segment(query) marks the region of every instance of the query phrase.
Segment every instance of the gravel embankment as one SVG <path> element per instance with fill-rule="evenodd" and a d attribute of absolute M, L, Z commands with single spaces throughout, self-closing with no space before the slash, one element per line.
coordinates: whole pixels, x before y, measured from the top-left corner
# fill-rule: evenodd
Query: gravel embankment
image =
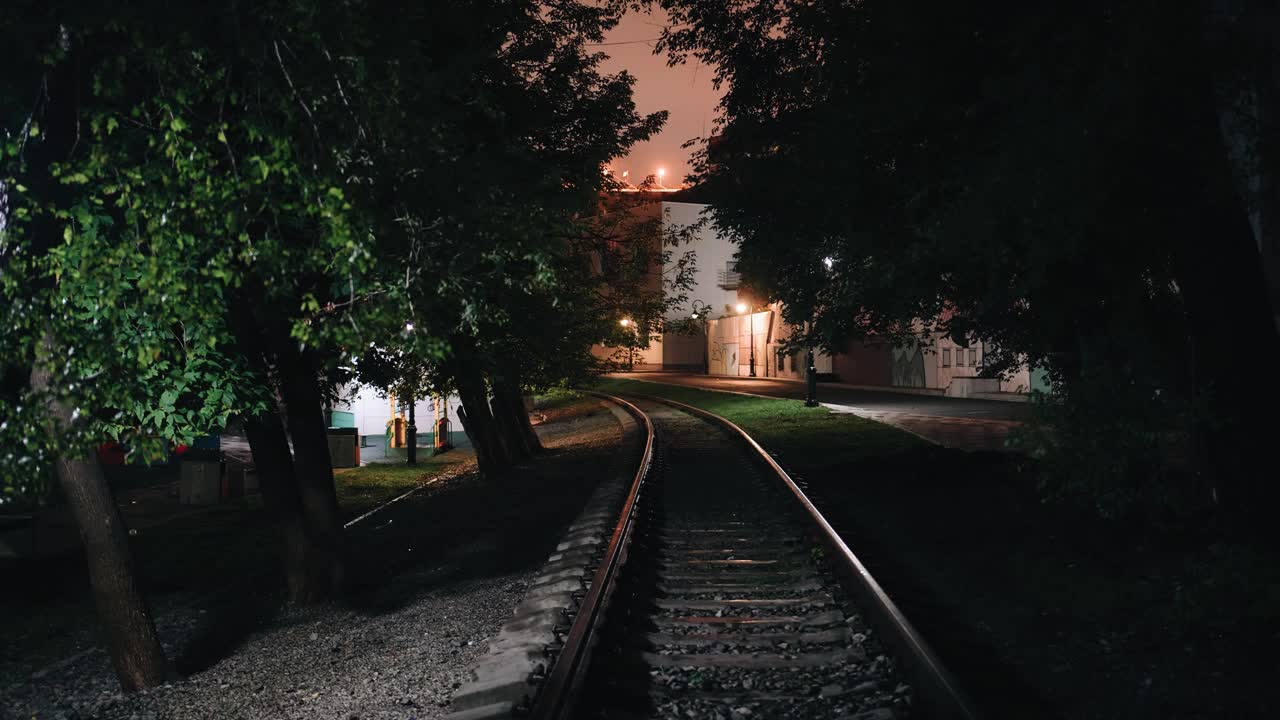
<path fill-rule="evenodd" d="M 372 613 L 333 607 L 283 614 L 268 629 L 251 636 L 231 655 L 206 670 L 169 685 L 133 695 L 121 695 L 105 654 L 96 650 L 30 681 L 7 689 L 0 710 L 9 718 L 94 718 L 132 720 L 255 718 L 426 719 L 442 715 L 452 692 L 523 595 L 531 572 L 497 578 L 462 582 L 423 593 L 402 607 Z M 159 624 L 168 644 L 181 644 L 192 632 L 194 623 L 166 618 Z"/>
<path fill-rule="evenodd" d="M 369 519 L 349 535 L 356 592 L 343 602 L 302 610 L 265 610 L 247 625 L 231 626 L 213 616 L 209 597 L 176 591 L 151 598 L 159 632 L 171 659 L 211 658 L 165 686 L 134 694 L 121 694 L 106 654 L 99 647 L 80 652 L 43 668 L 22 668 L 20 648 L 14 648 L 8 666 L 22 676 L 0 677 L 0 718 L 18 720 L 157 720 L 307 718 L 424 720 L 447 714 L 450 698 L 525 593 L 539 566 L 615 458 L 620 438 L 618 424 L 597 404 L 589 401 L 551 412 L 540 432 L 549 451 L 542 459 L 518 469 L 503 483 L 485 483 L 473 472 L 431 486 Z M 234 609 L 253 617 L 254 587 L 232 590 Z"/>

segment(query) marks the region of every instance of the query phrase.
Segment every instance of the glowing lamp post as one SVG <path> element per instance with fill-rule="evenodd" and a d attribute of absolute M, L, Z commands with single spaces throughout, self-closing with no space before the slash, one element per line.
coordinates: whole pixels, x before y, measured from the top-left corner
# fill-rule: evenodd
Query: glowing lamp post
<path fill-rule="evenodd" d="M 417 431 L 415 413 L 416 400 L 411 393 L 408 397 L 408 423 L 405 429 L 406 451 L 407 465 L 416 465 L 417 457 Z M 411 334 L 414 330 L 414 324 L 411 322 L 406 322 L 405 327 L 405 334 Z"/>
<path fill-rule="evenodd" d="M 665 187 L 663 183 L 663 179 L 665 175 L 665 168 L 659 167 L 657 170 L 658 183 L 659 187 Z"/>
<path fill-rule="evenodd" d="M 628 372 L 633 371 L 634 334 L 634 330 L 632 333 L 632 338 L 628 339 Z M 622 327 L 627 328 L 632 328 L 632 321 L 628 318 L 622 318 L 619 322 Z"/>

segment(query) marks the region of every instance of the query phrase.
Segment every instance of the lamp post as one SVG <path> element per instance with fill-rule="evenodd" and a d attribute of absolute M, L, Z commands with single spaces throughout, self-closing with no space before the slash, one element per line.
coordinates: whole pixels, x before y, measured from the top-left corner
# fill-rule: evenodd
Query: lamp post
<path fill-rule="evenodd" d="M 807 351 L 807 396 L 805 402 L 805 407 L 817 407 L 819 403 L 816 397 L 816 367 L 814 351 L 811 343 Z M 832 256 L 827 256 L 822 259 L 823 265 L 828 274 L 832 273 L 836 262 Z M 812 335 L 812 319 L 808 323 L 809 334 Z"/>
<path fill-rule="evenodd" d="M 406 429 L 407 465 L 416 465 L 417 459 L 417 429 L 415 419 L 415 398 L 410 394 L 408 398 L 409 411 L 408 423 Z"/>
<path fill-rule="evenodd" d="M 415 419 L 415 399 L 412 393 L 408 393 L 408 398 L 409 412 L 408 423 L 406 429 L 406 453 L 408 465 L 416 465 L 417 457 L 416 449 L 417 429 Z M 411 335 L 414 331 L 415 327 L 413 321 L 406 321 L 404 328 L 404 333 L 406 336 Z"/>
<path fill-rule="evenodd" d="M 808 347 L 806 356 L 807 372 L 807 394 L 805 402 L 805 407 L 818 407 L 819 403 L 816 397 L 816 371 L 815 354 L 811 343 Z M 812 331 L 812 321 L 808 321 L 808 328 L 810 335 Z"/>
<path fill-rule="evenodd" d="M 756 370 L 754 348 L 754 313 L 747 315 L 749 322 L 749 377 L 756 377 Z M 740 314 L 746 313 L 749 308 L 745 303 L 738 303 L 736 308 Z"/>
<path fill-rule="evenodd" d="M 806 361 L 808 366 L 807 371 L 807 396 L 805 402 L 805 407 L 817 407 L 819 404 L 816 398 L 816 373 L 815 358 L 813 348 L 809 347 L 807 351 Z"/>
<path fill-rule="evenodd" d="M 691 318 L 696 321 L 700 321 L 700 326 L 703 333 L 702 349 L 703 359 L 703 365 L 702 369 L 704 375 L 709 375 L 709 355 L 708 346 L 709 342 L 708 331 L 708 319 L 710 306 L 699 300 L 694 300 L 692 309 Z"/>
<path fill-rule="evenodd" d="M 633 372 L 634 335 L 634 331 L 632 331 L 632 337 L 628 339 L 628 372 Z M 630 328 L 632 325 L 632 321 L 628 318 L 624 318 L 619 321 L 621 326 L 625 328 Z"/>

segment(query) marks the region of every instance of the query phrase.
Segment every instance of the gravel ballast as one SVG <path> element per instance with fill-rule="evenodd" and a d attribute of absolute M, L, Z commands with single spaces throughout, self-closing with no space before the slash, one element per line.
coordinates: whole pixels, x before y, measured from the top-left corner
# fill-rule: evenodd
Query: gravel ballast
<path fill-rule="evenodd" d="M 199 718 L 290 718 L 395 719 L 436 717 L 485 646 L 485 641 L 502 624 L 525 591 L 530 572 L 490 580 L 465 582 L 421 594 L 414 601 L 387 614 L 370 614 L 334 607 L 281 614 L 270 628 L 251 637 L 230 656 L 202 672 L 153 690 L 127 695 L 120 693 L 105 653 L 98 650 L 17 689 L 4 703 L 8 718 L 194 719 Z M 180 641 L 183 628 L 171 627 L 169 642 Z"/>
<path fill-rule="evenodd" d="M 595 401 L 585 401 L 550 415 L 540 432 L 550 452 L 499 486 L 470 472 L 430 486 L 354 528 L 350 544 L 360 548 L 350 569 L 359 589 L 343 602 L 305 609 L 267 612 L 252 627 L 231 628 L 214 621 L 201 598 L 172 593 L 151 598 L 158 628 L 170 658 L 181 660 L 196 643 L 223 642 L 202 668 L 188 668 L 186 676 L 145 692 L 122 694 L 104 651 L 95 647 L 41 668 L 29 668 L 24 679 L 0 678 L 0 718 L 131 719 L 257 718 L 426 719 L 448 714 L 450 695 L 459 687 L 526 592 L 544 560 L 612 464 L 621 436 L 617 421 Z"/>

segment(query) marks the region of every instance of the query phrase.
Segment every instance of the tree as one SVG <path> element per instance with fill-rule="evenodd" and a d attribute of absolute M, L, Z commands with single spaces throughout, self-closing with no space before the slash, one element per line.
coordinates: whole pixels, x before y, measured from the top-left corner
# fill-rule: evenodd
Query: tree
<path fill-rule="evenodd" d="M 663 115 L 639 116 L 630 99 L 631 78 L 598 73 L 599 56 L 587 49 L 619 17 L 617 4 L 469 2 L 407 8 L 379 0 L 333 5 L 277 0 L 251 8 L 169 8 L 145 1 L 125 8 L 24 3 L 0 20 L 0 30 L 23 41 L 7 46 L 0 112 L 4 124 L 0 308 L 4 318 L 0 433 L 17 449 L 1 458 L 6 487 L 30 486 L 28 478 L 55 467 L 84 532 L 104 624 L 121 630 L 110 647 L 126 689 L 156 683 L 164 661 L 132 577 L 118 515 L 91 453 L 102 442 L 117 441 L 144 455 L 222 428 L 230 415 L 244 416 L 269 515 L 281 534 L 285 583 L 295 603 L 325 598 L 343 587 L 341 531 L 321 409 L 336 377 L 358 362 L 372 340 L 394 337 L 411 322 L 420 330 L 400 349 L 430 367 L 449 369 L 481 437 L 485 470 L 499 475 L 519 442 L 530 450 L 536 442 L 516 398 L 536 362 L 517 367 L 494 356 L 513 324 L 507 308 L 535 297 L 553 305 L 569 293 L 557 288 L 566 231 L 599 196 L 602 164 L 660 127 Z"/>
<path fill-rule="evenodd" d="M 1212 478 L 1201 490 L 1214 490 L 1240 520 L 1274 491 L 1251 479 L 1241 463 L 1261 448 L 1271 392 L 1238 373 L 1239 338 L 1256 338 L 1267 357 L 1280 345 L 1243 205 L 1232 191 L 1229 157 L 1220 135 L 1211 70 L 1222 60 L 1206 42 L 1204 6 L 1172 8 L 1142 1 L 1041 8 L 916 2 L 707 4 L 663 1 L 674 19 L 660 46 L 678 60 L 691 52 L 715 68 L 726 89 L 717 146 L 703 149 L 695 173 L 710 196 L 717 223 L 741 240 L 740 267 L 747 278 L 784 303 L 788 321 L 814 320 L 810 339 L 834 351 L 856 336 L 892 341 L 936 329 L 964 344 L 979 338 L 995 345 L 987 370 L 996 374 L 1027 362 L 1050 370 L 1055 393 L 1046 406 L 1072 426 L 1054 434 L 1048 450 L 1072 459 L 1068 469 L 1097 496 L 1145 477 L 1132 496 L 1169 493 L 1158 483 L 1169 435 L 1203 448 L 1197 468 Z"/>
<path fill-rule="evenodd" d="M 197 9 L 175 14 L 144 4 L 125 9 L 49 8 L 38 3 L 6 17 L 8 34 L 33 40 L 6 59 L 4 172 L 5 211 L 2 288 L 6 301 L 4 431 L 23 452 L 4 457 L 6 485 L 54 466 L 84 534 L 94 586 L 105 625 L 115 629 L 110 649 L 126 689 L 156 683 L 164 661 L 133 582 L 119 516 L 92 454 L 96 445 L 116 440 L 145 456 L 221 428 L 232 414 L 246 414 L 255 456 L 262 465 L 264 496 L 286 539 L 286 578 L 295 601 L 324 597 L 341 582 L 337 543 L 340 527 L 324 435 L 319 376 L 334 359 L 316 351 L 334 345 L 319 304 L 333 294 L 332 268 L 351 294 L 364 289 L 362 245 L 349 231 L 351 209 L 341 196 L 338 151 L 317 143 L 316 114 L 298 96 L 302 75 L 285 64 L 291 48 L 324 57 L 317 21 L 304 4 L 278 3 L 247 16 Z M 270 411 L 273 396 L 283 399 L 297 458 L 292 459 L 282 421 Z M 313 65 L 327 88 L 335 80 L 330 65 Z M 341 27 L 343 19 L 330 13 L 318 19 Z M 344 109 L 330 127 L 350 122 Z"/>
<path fill-rule="evenodd" d="M 252 395 L 234 391 L 242 372 L 215 352 L 221 337 L 201 302 L 217 296 L 217 287 L 193 290 L 192 304 L 169 307 L 168 294 L 181 292 L 193 276 L 171 275 L 159 269 L 176 258 L 173 244 L 156 243 L 147 254 L 130 251 L 130 243 L 148 243 L 140 227 L 149 224 L 138 204 L 109 206 L 89 186 L 104 169 L 86 136 L 103 128 L 87 91 L 91 78 L 83 69 L 99 61 L 104 48 L 87 41 L 79 26 L 58 23 L 47 17 L 24 28 L 30 54 L 8 65 L 14 85 L 26 84 L 22 109 L 15 108 L 11 87 L 5 92 L 4 219 L 0 229 L 3 264 L 0 286 L 6 301 L 3 364 L 7 382 L 0 433 L 9 449 L 0 470 L 7 487 L 53 469 L 82 534 L 95 602 L 107 629 L 108 649 L 125 690 L 155 685 L 167 675 L 167 667 L 150 615 L 134 581 L 123 523 L 93 452 L 105 440 L 125 442 L 142 455 L 154 454 L 162 440 L 189 440 L 252 403 Z M 127 238 L 122 246 L 110 241 L 119 231 Z M 28 383 L 17 381 L 26 371 Z"/>
<path fill-rule="evenodd" d="M 483 3 L 455 3 L 443 8 L 396 8 L 395 24 L 364 57 L 365 72 L 354 102 L 371 138 L 370 165 L 377 173 L 350 195 L 358 207 L 370 209 L 379 261 L 403 271 L 393 293 L 402 312 L 398 324 L 413 323 L 421 360 L 445 367 L 463 402 L 466 426 L 485 474 L 497 477 L 535 445 L 514 396 L 527 384 L 503 340 L 513 336 L 527 337 L 539 328 L 522 326 L 523 310 L 538 302 L 555 303 L 573 291 L 559 284 L 567 257 L 565 241 L 582 215 L 592 211 L 604 183 L 602 165 L 660 127 L 665 115 L 639 116 L 630 98 L 632 81 L 625 73 L 606 77 L 597 70 L 601 56 L 588 49 L 619 17 L 619 5 L 561 1 L 490 6 Z"/>

